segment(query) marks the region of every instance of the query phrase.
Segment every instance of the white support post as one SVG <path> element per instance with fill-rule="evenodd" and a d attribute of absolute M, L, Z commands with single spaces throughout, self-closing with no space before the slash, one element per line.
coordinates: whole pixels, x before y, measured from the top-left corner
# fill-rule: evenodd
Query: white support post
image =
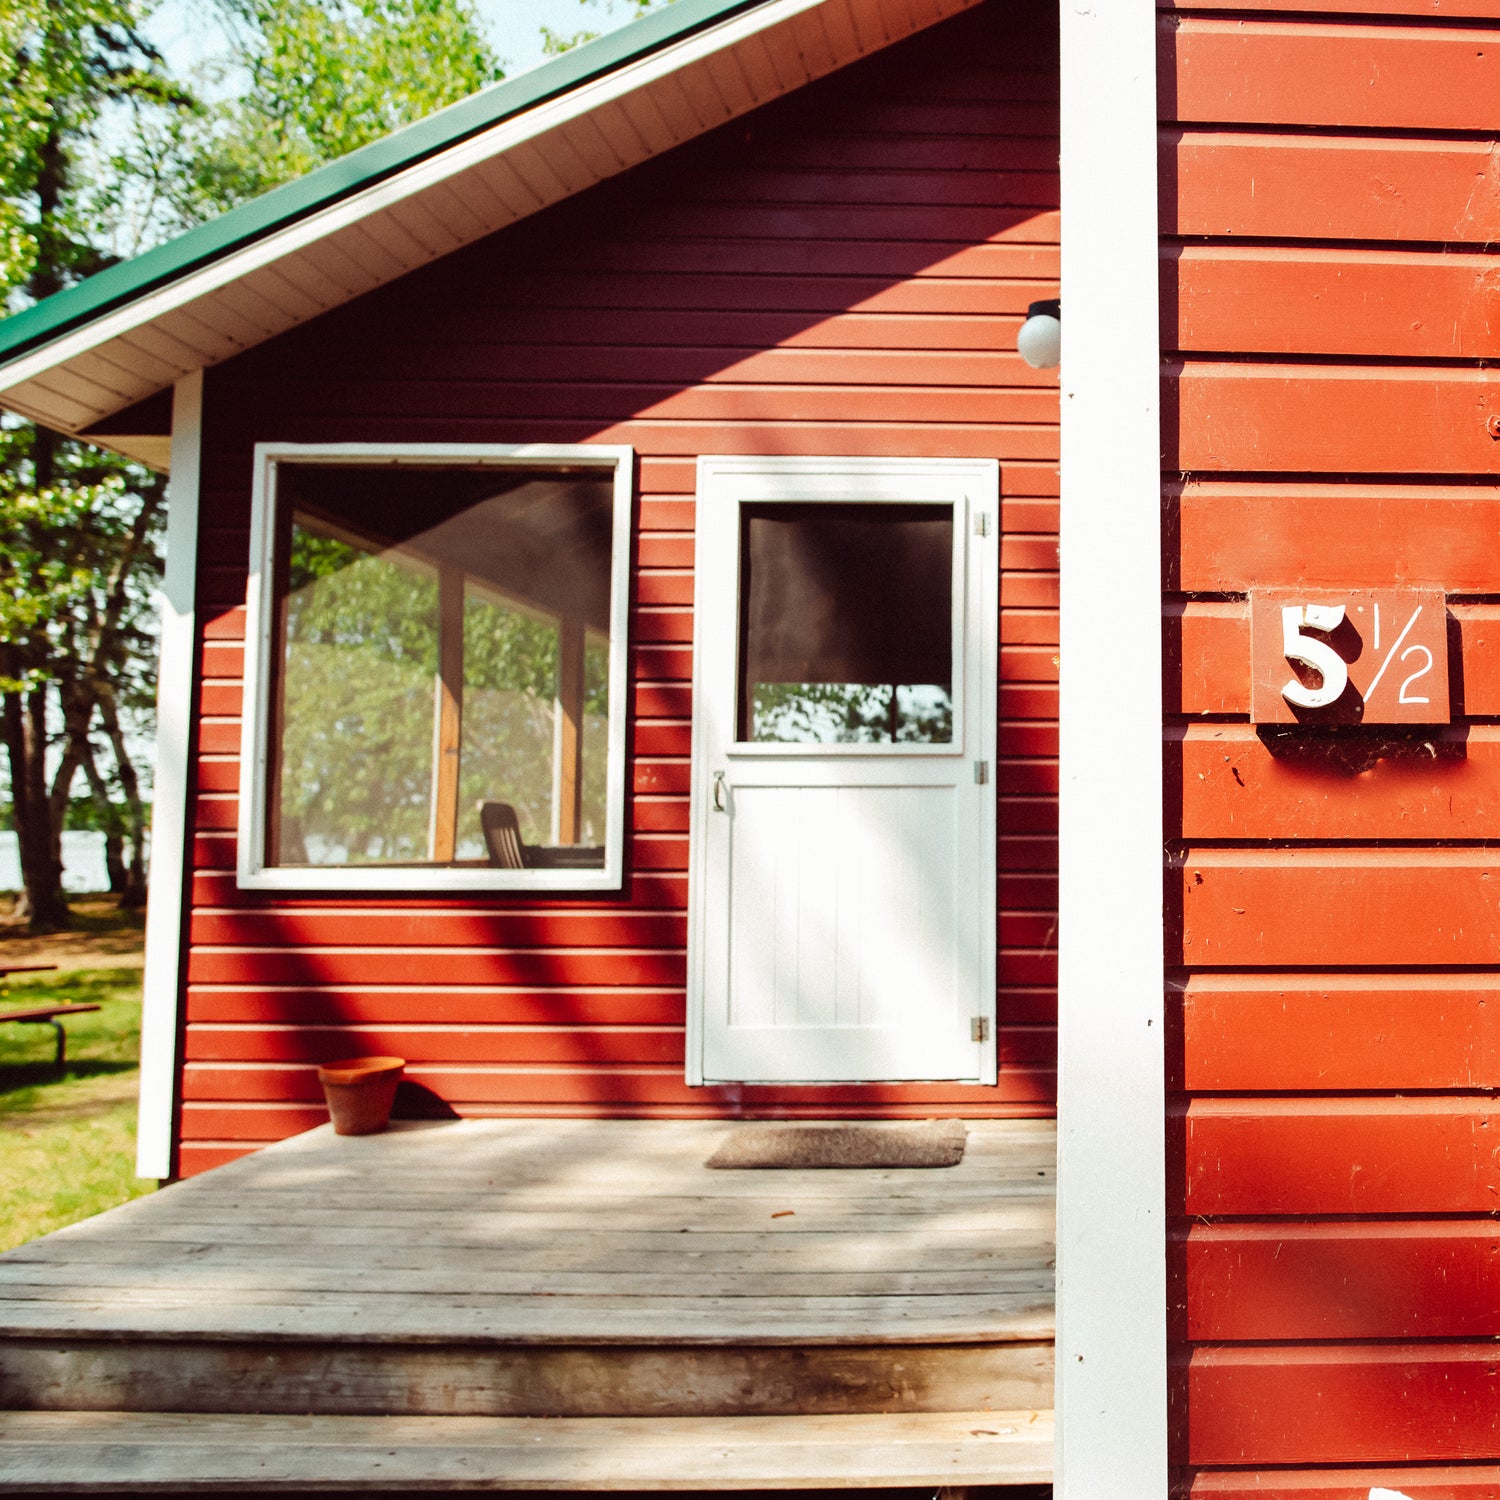
<path fill-rule="evenodd" d="M 1061 705 L 1058 1286 L 1056 1492 L 1060 1500 L 1162 1500 L 1168 1488 L 1163 1014 L 1162 695 L 1157 174 L 1156 17 L 1151 0 L 1064 0 L 1061 6 L 1062 348 Z"/>
<path fill-rule="evenodd" d="M 157 734 L 146 934 L 136 1174 L 163 1179 L 172 1175 L 184 907 L 191 860 L 190 826 L 192 697 L 196 628 L 195 596 L 200 476 L 203 375 L 199 371 L 180 378 L 174 388 L 165 570 L 160 603 Z"/>

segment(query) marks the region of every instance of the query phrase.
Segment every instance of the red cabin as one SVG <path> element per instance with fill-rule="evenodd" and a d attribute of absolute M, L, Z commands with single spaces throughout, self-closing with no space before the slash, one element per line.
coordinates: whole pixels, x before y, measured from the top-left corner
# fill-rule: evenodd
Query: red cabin
<path fill-rule="evenodd" d="M 1485 0 L 1383 0 L 1051 8 L 1017 0 L 690 0 L 468 101 L 10 320 L 0 330 L 0 397 L 9 409 L 172 470 L 140 1170 L 187 1177 L 323 1122 L 315 1064 L 350 1052 L 398 1053 L 429 1101 L 468 1117 L 1059 1118 L 1058 1486 L 1062 1494 L 1347 1500 L 1381 1486 L 1424 1500 L 1500 1492 L 1494 1045 L 1500 758 L 1489 695 L 1500 590 L 1496 274 L 1500 16 Z M 1016 352 L 1028 308 L 1062 293 L 1062 381 Z"/>

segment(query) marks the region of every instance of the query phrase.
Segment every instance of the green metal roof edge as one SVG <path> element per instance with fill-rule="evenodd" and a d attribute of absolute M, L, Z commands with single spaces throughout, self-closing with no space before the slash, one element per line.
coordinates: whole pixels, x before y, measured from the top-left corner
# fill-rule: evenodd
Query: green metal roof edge
<path fill-rule="evenodd" d="M 0 366 L 78 327 L 445 150 L 501 122 L 743 12 L 757 8 L 767 0 L 680 0 L 674 5 L 641 18 L 509 80 L 503 80 L 291 182 L 278 187 L 178 236 L 165 244 L 112 267 L 0 321 Z"/>

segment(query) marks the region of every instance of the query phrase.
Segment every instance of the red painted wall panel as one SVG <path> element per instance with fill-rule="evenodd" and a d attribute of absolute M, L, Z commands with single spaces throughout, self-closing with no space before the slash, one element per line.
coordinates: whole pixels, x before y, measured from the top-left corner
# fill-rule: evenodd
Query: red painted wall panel
<path fill-rule="evenodd" d="M 1200 1469 L 1193 1474 L 1186 1492 L 1191 1500 L 1365 1500 L 1372 1486 L 1391 1489 L 1417 1500 L 1500 1500 L 1500 1467 L 1484 1464 L 1410 1466 L 1385 1464 L 1372 1468 L 1350 1469 L 1326 1468 L 1260 1471 Z"/>
<path fill-rule="evenodd" d="M 1173 1002 L 1181 1010 L 1181 1056 L 1176 1083 L 1192 1093 L 1240 1093 L 1256 1091 L 1463 1090 L 1490 1088 L 1500 1066 L 1500 973 L 1468 970 L 1447 973 L 1206 971 L 1197 971 L 1174 987 Z"/>
<path fill-rule="evenodd" d="M 1171 962 L 1186 965 L 1275 968 L 1364 966 L 1399 969 L 1423 966 L 1488 966 L 1500 950 L 1500 861 L 1484 848 L 1328 847 L 1304 845 L 1287 849 L 1189 849 L 1174 879 L 1180 913 L 1180 947 L 1168 953 Z"/>
<path fill-rule="evenodd" d="M 1160 49 L 1164 594 L 1169 1130 L 1173 1456 L 1183 1494 L 1363 1500 L 1373 1485 L 1446 1500 L 1500 1495 L 1495 1215 L 1500 1191 L 1491 1103 L 1500 1068 L 1491 1016 L 1500 938 L 1500 871 L 1486 857 L 1500 826 L 1500 528 L 1495 379 L 1500 223 L 1499 11 L 1487 0 L 1161 0 Z M 1452 725 L 1271 728 L 1250 724 L 1249 591 L 1338 589 L 1438 588 L 1447 596 Z"/>
<path fill-rule="evenodd" d="M 1500 1198 L 1500 1157 L 1491 1142 L 1500 1139 L 1500 1115 L 1487 1100 L 1444 1096 L 1413 1098 L 1198 1098 L 1189 1103 L 1183 1128 L 1184 1174 L 1179 1209 L 1189 1215 L 1248 1215 L 1489 1213 Z"/>
<path fill-rule="evenodd" d="M 213 370 L 207 378 L 200 595 L 203 605 L 181 1161 L 189 1172 L 322 1120 L 311 1064 L 336 1052 L 392 1048 L 412 1059 L 411 1076 L 467 1113 L 1043 1115 L 1052 1112 L 1056 964 L 1057 399 L 1055 374 L 1030 371 L 1013 352 L 1028 301 L 1055 293 L 1058 270 L 1056 23 L 1043 3 L 983 7 Z M 689 1090 L 683 1081 L 688 756 L 691 742 L 695 464 L 699 453 L 976 456 L 1001 460 L 1002 554 L 1000 945 L 1001 1085 Z M 242 894 L 234 885 L 251 444 L 297 440 L 629 442 L 640 456 L 630 648 L 628 879 L 619 897 L 303 897 Z"/>
<path fill-rule="evenodd" d="M 1484 244 L 1500 225 L 1500 178 L 1494 141 L 1428 137 L 1190 129 L 1165 126 L 1161 138 L 1160 177 L 1164 228 L 1172 235 L 1346 241 L 1361 250 L 1373 244 Z"/>
<path fill-rule="evenodd" d="M 1339 483 L 1198 480 L 1167 485 L 1168 514 L 1178 536 L 1170 558 L 1173 586 L 1185 591 L 1240 592 L 1259 587 L 1360 587 L 1371 577 L 1462 594 L 1494 592 L 1497 576 L 1494 539 L 1500 532 L 1500 487 L 1482 481 L 1450 485 L 1389 483 L 1351 478 Z"/>
<path fill-rule="evenodd" d="M 1194 1225 L 1175 1249 L 1182 1265 L 1186 1300 L 1185 1337 L 1200 1342 L 1449 1338 L 1492 1338 L 1500 1333 L 1500 1280 L 1493 1274 L 1500 1252 L 1500 1228 L 1488 1218 L 1399 1220 L 1357 1223 L 1342 1221 Z"/>
<path fill-rule="evenodd" d="M 1232 18 L 1182 16 L 1163 19 L 1159 86 L 1164 104 L 1179 122 L 1226 121 L 1254 124 L 1446 131 L 1492 131 L 1500 126 L 1500 31 L 1481 23 L 1447 27 L 1265 18 L 1247 26 Z"/>
<path fill-rule="evenodd" d="M 1415 1452 L 1436 1461 L 1489 1460 L 1500 1445 L 1500 1366 L 1491 1343 L 1472 1344 L 1413 1344 L 1199 1348 L 1193 1353 L 1184 1376 L 1185 1404 L 1178 1436 L 1193 1464 L 1273 1465 L 1277 1464 L 1408 1463 Z M 1371 1475 L 1364 1489 L 1379 1482 Z"/>

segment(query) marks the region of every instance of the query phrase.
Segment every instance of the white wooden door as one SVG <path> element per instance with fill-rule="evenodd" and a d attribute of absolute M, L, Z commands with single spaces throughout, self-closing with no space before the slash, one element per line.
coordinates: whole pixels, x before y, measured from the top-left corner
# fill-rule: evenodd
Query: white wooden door
<path fill-rule="evenodd" d="M 688 1082 L 995 1081 L 995 760 L 998 609 L 998 465 L 988 461 L 702 458 L 698 483 L 688 1033 Z"/>

